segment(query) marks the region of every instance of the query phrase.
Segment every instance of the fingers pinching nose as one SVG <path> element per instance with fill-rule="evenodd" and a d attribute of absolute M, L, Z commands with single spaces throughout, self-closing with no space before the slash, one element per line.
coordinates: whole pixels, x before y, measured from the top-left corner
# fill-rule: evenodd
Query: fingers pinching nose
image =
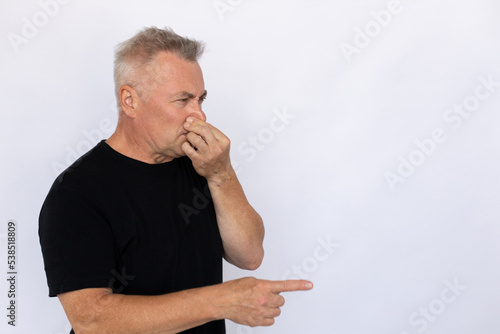
<path fill-rule="evenodd" d="M 188 117 L 186 120 L 185 124 L 184 122 L 184 127 L 187 128 L 193 123 L 194 119 L 192 117 Z"/>

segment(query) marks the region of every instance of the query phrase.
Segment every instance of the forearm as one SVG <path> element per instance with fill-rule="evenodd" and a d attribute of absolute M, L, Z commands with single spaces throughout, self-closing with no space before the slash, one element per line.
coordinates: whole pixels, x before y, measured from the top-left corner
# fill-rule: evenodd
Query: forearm
<path fill-rule="evenodd" d="M 84 298 L 79 297 L 82 308 L 72 308 L 72 312 L 66 312 L 71 323 L 77 334 L 110 333 L 136 333 L 147 334 L 152 333 L 161 334 L 177 333 L 221 318 L 216 315 L 221 312 L 214 305 L 217 297 L 217 286 L 211 286 L 202 288 L 187 290 L 169 294 L 154 296 L 145 296 L 105 293 L 96 298 L 94 296 L 90 297 L 94 304 L 83 302 Z"/>
<path fill-rule="evenodd" d="M 262 244 L 264 236 L 264 226 L 260 216 L 249 203 L 232 167 L 228 172 L 214 180 L 209 180 L 208 182 L 215 208 L 218 224 L 224 248 L 226 260 L 231 263 L 243 269 L 256 269 L 260 264 L 263 258 L 264 252 Z"/>
<path fill-rule="evenodd" d="M 133 296 L 112 294 L 111 289 L 103 288 L 91 288 L 69 292 L 58 295 L 70 322 L 76 334 L 111 334 L 115 333 L 158 334 L 177 333 L 203 324 L 212 320 L 227 319 L 237 323 L 252 326 L 268 326 L 273 324 L 275 319 L 281 312 L 279 308 L 284 305 L 284 299 L 279 293 L 287 291 L 308 290 L 312 288 L 311 282 L 300 280 L 274 281 L 266 281 L 248 277 L 215 285 L 158 296 Z"/>
<path fill-rule="evenodd" d="M 188 117 L 183 127 L 189 132 L 186 136 L 188 141 L 182 145 L 182 149 L 191 160 L 197 173 L 207 179 L 214 205 L 219 229 L 222 239 L 226 260 L 240 268 L 249 269 L 256 269 L 262 261 L 264 252 L 262 245 L 264 234 L 264 229 L 261 217 L 248 202 L 242 188 L 232 167 L 229 155 L 230 141 L 223 133 L 209 124 L 199 119 Z"/>

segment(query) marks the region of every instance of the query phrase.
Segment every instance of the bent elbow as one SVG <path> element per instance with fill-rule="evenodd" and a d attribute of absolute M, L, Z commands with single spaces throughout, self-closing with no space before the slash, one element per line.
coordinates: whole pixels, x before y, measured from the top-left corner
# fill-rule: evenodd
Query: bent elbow
<path fill-rule="evenodd" d="M 264 255 L 264 250 L 261 246 L 260 248 L 252 258 L 246 263 L 245 264 L 243 269 L 253 271 L 259 268 L 263 261 Z"/>
<path fill-rule="evenodd" d="M 112 300 L 122 297 L 119 295 L 113 295 L 110 288 L 88 288 L 84 289 L 59 294 L 58 296 L 70 323 L 75 333 L 82 334 L 96 334 L 105 332 L 109 332 L 108 327 L 104 328 L 107 324 L 109 317 L 108 310 L 114 308 L 109 304 Z"/>
<path fill-rule="evenodd" d="M 248 271 L 253 271 L 259 268 L 261 264 L 261 262 L 256 262 L 248 264 L 245 268 L 241 268 L 243 269 L 250 270 Z"/>

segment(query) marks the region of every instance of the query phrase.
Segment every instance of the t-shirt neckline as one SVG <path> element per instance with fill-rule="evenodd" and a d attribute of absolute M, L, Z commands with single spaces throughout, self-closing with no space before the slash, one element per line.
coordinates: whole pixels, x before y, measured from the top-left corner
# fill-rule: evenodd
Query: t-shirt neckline
<path fill-rule="evenodd" d="M 180 160 L 174 158 L 173 160 L 166 162 L 156 164 L 152 164 L 141 161 L 127 156 L 117 151 L 110 146 L 104 138 L 98 145 L 104 149 L 114 159 L 116 159 L 128 164 L 128 165 L 151 170 L 154 169 L 162 169 L 168 167 L 173 167 Z"/>

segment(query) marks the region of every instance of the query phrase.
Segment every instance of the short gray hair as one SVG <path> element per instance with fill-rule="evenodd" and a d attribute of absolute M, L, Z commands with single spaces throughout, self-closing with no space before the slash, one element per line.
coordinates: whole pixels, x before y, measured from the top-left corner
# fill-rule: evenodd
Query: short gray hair
<path fill-rule="evenodd" d="M 115 93 L 118 101 L 120 87 L 126 84 L 136 88 L 140 83 L 141 79 L 139 73 L 146 73 L 146 67 L 152 63 L 159 52 L 164 51 L 175 53 L 179 57 L 188 61 L 196 62 L 200 58 L 204 51 L 204 44 L 199 41 L 180 36 L 174 32 L 171 28 L 160 29 L 156 27 L 148 27 L 140 31 L 133 37 L 117 45 L 115 52 L 114 71 Z"/>

